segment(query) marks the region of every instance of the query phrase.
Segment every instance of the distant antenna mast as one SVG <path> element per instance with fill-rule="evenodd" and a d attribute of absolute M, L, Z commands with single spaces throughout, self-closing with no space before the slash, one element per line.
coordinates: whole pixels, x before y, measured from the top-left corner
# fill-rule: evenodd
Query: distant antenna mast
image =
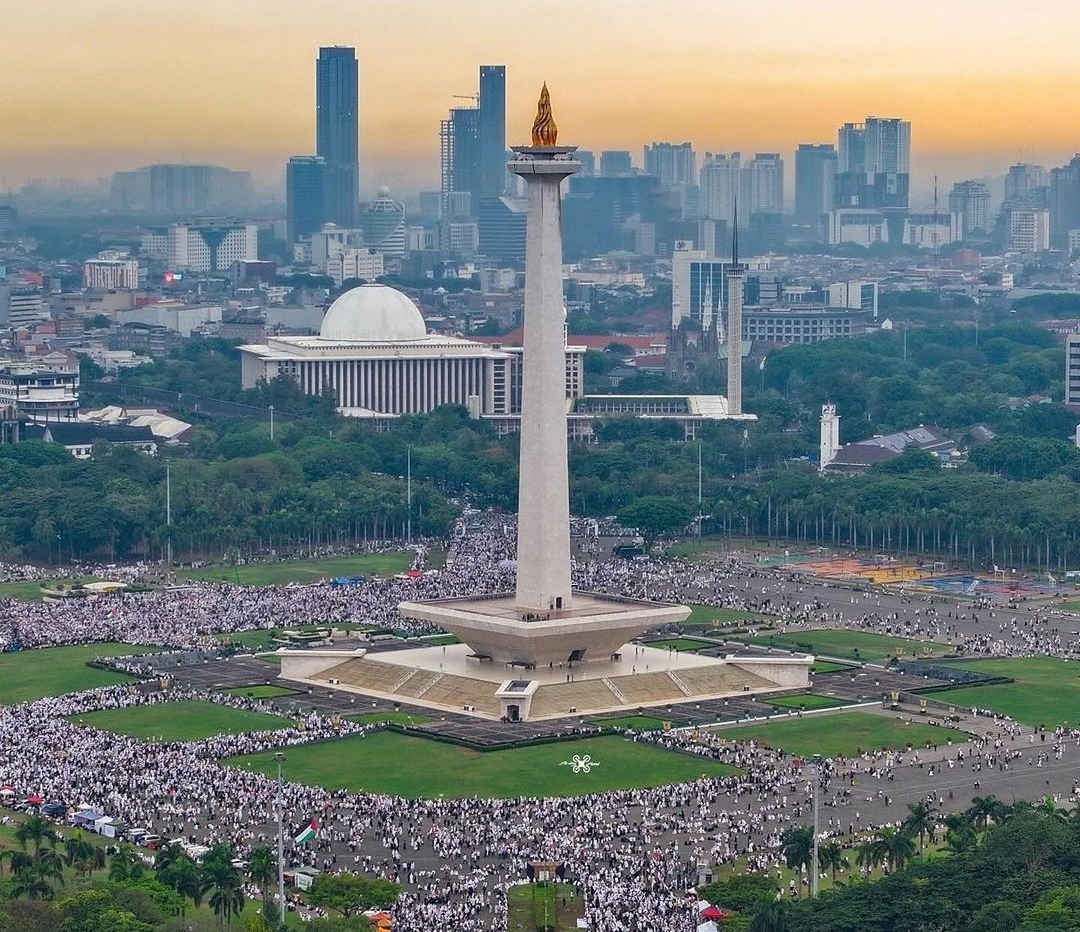
<path fill-rule="evenodd" d="M 932 245 L 932 266 L 935 278 L 940 277 L 940 272 L 939 227 L 939 212 L 938 179 L 936 175 L 934 177 L 933 198 L 932 229 L 931 239 Z"/>

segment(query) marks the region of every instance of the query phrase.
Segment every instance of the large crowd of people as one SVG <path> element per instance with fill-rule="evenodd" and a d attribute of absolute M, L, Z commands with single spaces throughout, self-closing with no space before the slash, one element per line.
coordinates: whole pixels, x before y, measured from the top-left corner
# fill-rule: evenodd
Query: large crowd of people
<path fill-rule="evenodd" d="M 1061 729 L 1040 735 L 997 716 L 973 717 L 974 740 L 945 731 L 939 747 L 865 753 L 853 760 L 826 761 L 819 776 L 803 761 L 752 742 L 733 742 L 721 731 L 628 732 L 626 738 L 731 764 L 740 774 L 666 786 L 564 798 L 418 800 L 366 793 L 332 792 L 220 763 L 224 758 L 368 732 L 368 727 L 312 713 L 295 714 L 288 728 L 184 742 L 141 741 L 95 728 L 79 719 L 93 711 L 196 697 L 267 712 L 266 702 L 190 691 L 149 681 L 0 707 L 0 782 L 48 798 L 96 808 L 127 824 L 151 827 L 161 836 L 208 844 L 225 840 L 241 852 L 275 837 L 280 809 L 288 829 L 313 816 L 320 824 L 318 838 L 308 845 L 287 844 L 287 862 L 327 870 L 357 870 L 399 881 L 405 890 L 395 910 L 395 928 L 407 932 L 446 927 L 477 932 L 507 928 L 506 889 L 524 880 L 529 861 L 561 861 L 578 887 L 588 927 L 596 932 L 632 932 L 662 923 L 676 932 L 690 932 L 700 921 L 692 894 L 700 865 L 742 860 L 748 870 L 774 871 L 780 861 L 779 844 L 785 828 L 808 822 L 815 779 L 820 780 L 824 832 L 849 837 L 887 821 L 895 799 L 932 798 L 946 810 L 955 789 L 976 793 L 984 774 L 1020 768 L 1035 775 L 1080 756 L 1080 732 Z M 413 579 L 371 580 L 360 586 L 249 588 L 220 584 L 51 604 L 6 602 L 0 605 L 0 642 L 10 649 L 111 640 L 197 650 L 213 649 L 215 634 L 305 624 L 372 623 L 420 634 L 428 629 L 397 618 L 398 601 L 503 591 L 513 586 L 513 526 L 502 517 L 458 539 L 445 570 Z M 829 625 L 942 641 L 991 656 L 1075 653 L 1079 642 L 1060 616 L 1042 611 L 821 589 L 783 569 L 746 568 L 737 563 L 629 562 L 594 558 L 575 562 L 575 586 L 605 592 L 750 610 L 792 629 Z"/>

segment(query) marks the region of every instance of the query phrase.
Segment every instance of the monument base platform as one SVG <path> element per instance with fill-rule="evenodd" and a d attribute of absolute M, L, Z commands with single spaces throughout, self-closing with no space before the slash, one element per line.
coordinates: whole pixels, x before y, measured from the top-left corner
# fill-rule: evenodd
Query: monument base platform
<path fill-rule="evenodd" d="M 626 643 L 649 629 L 682 622 L 690 615 L 690 609 L 683 606 L 577 591 L 573 591 L 571 605 L 542 611 L 521 608 L 513 593 L 401 603 L 398 610 L 404 618 L 429 622 L 449 631 L 471 647 L 474 654 L 499 664 L 509 663 L 529 671 L 559 663 L 606 662 L 612 659 Z"/>
<path fill-rule="evenodd" d="M 607 713 L 623 715 L 642 709 L 750 693 L 759 694 L 808 686 L 808 670 L 814 658 L 772 657 L 739 657 L 713 658 L 626 643 L 613 653 L 615 658 L 582 664 L 555 661 L 527 671 L 479 658 L 464 644 L 378 652 L 317 650 L 280 650 L 282 679 L 393 701 L 492 720 L 541 720 Z"/>

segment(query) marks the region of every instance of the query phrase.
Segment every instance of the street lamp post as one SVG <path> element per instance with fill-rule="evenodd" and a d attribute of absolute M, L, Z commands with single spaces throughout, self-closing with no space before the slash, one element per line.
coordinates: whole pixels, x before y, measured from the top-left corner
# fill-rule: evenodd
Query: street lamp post
<path fill-rule="evenodd" d="M 274 756 L 277 766 L 277 804 L 278 828 L 277 851 L 279 922 L 280 927 L 284 928 L 285 912 L 284 883 L 284 872 L 283 851 L 284 847 L 283 824 L 282 773 L 282 764 L 285 758 L 284 753 L 277 752 Z"/>
<path fill-rule="evenodd" d="M 819 792 L 820 788 L 822 759 L 820 754 L 813 755 L 814 767 L 813 802 L 813 843 L 812 866 L 812 896 L 817 897 L 819 890 L 820 869 L 819 864 Z"/>
<path fill-rule="evenodd" d="M 269 420 L 270 436 L 270 440 L 273 441 L 274 437 L 274 406 L 269 404 Z"/>

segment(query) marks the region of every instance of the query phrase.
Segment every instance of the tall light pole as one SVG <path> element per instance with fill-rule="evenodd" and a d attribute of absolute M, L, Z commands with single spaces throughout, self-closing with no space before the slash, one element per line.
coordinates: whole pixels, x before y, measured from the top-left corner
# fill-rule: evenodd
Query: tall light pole
<path fill-rule="evenodd" d="M 407 475 L 406 479 L 407 483 L 407 541 L 411 546 L 412 540 L 412 492 L 411 469 L 411 444 L 407 449 Z"/>
<path fill-rule="evenodd" d="M 285 756 L 282 752 L 277 752 L 274 756 L 277 766 L 277 812 L 278 830 L 277 849 L 278 883 L 279 926 L 283 928 L 285 920 L 284 874 L 283 850 L 284 846 L 283 823 L 282 774 L 282 766 Z"/>
<path fill-rule="evenodd" d="M 172 520 L 171 507 L 171 466 L 167 462 L 166 469 L 166 503 L 167 537 L 166 568 L 167 573 L 171 569 L 173 558 L 171 535 Z"/>
<path fill-rule="evenodd" d="M 274 437 L 274 406 L 269 404 L 269 418 L 270 436 L 270 440 L 273 441 Z"/>
<path fill-rule="evenodd" d="M 819 793 L 820 787 L 822 758 L 820 754 L 813 755 L 814 768 L 813 801 L 813 813 L 812 896 L 817 897 L 819 890 Z"/>

